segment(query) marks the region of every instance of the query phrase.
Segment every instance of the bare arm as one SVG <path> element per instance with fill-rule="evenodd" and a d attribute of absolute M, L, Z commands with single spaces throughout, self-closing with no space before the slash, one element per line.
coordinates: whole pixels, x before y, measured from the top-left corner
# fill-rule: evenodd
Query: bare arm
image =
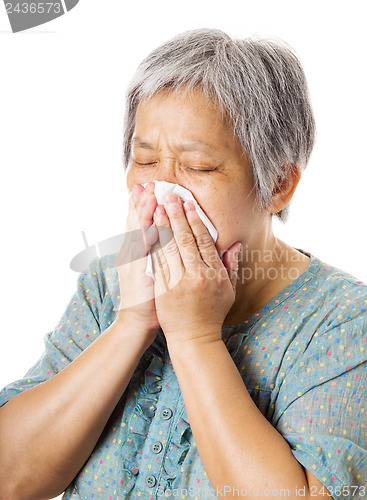
<path fill-rule="evenodd" d="M 223 495 L 227 498 L 236 498 L 242 490 L 242 496 L 258 496 L 258 498 L 274 498 L 279 495 L 287 496 L 292 499 L 298 496 L 308 499 L 327 499 L 331 496 L 326 490 L 324 495 L 311 496 L 310 486 L 316 486 L 315 490 L 319 491 L 324 485 L 301 465 L 292 454 L 290 446 L 282 436 L 263 415 L 253 401 L 223 341 L 219 340 L 210 342 L 193 340 L 180 344 L 168 343 L 168 348 L 179 383 L 192 430 L 199 453 L 212 486 L 219 496 Z M 218 428 L 221 434 L 218 438 Z"/>
<path fill-rule="evenodd" d="M 0 498 L 5 499 L 39 500 L 52 498 L 62 493 L 77 474 L 90 455 L 116 405 L 123 394 L 142 355 L 152 341 L 152 333 L 118 318 L 112 325 L 108 328 L 82 353 L 70 364 L 52 378 L 15 396 L 0 408 Z"/>

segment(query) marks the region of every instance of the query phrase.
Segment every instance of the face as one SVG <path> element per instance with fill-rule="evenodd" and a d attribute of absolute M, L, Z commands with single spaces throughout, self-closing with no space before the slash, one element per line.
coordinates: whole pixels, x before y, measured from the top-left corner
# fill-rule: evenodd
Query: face
<path fill-rule="evenodd" d="M 224 123 L 220 111 L 197 90 L 189 94 L 162 91 L 149 100 L 141 102 L 137 111 L 135 128 L 132 139 L 131 154 L 126 175 L 127 187 L 130 193 L 135 184 L 141 184 L 154 180 L 176 183 L 191 191 L 195 198 L 218 232 L 216 246 L 221 256 L 235 241 L 241 241 L 243 245 L 253 245 L 265 223 L 266 217 L 256 206 L 251 165 L 230 128 Z"/>

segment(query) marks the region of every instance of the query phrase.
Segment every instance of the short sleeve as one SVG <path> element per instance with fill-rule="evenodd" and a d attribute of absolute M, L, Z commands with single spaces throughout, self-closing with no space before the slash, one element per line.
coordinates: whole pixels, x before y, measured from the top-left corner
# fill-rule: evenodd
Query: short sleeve
<path fill-rule="evenodd" d="M 360 487 L 360 496 L 367 487 L 367 400 L 366 396 L 367 378 L 366 337 L 367 328 L 366 313 L 325 331 L 317 331 L 306 342 L 303 353 L 297 357 L 294 365 L 290 364 L 288 373 L 283 373 L 284 379 L 276 399 L 274 418 L 273 424 L 288 442 L 295 458 L 327 487 L 335 498 L 357 498 L 356 487 Z M 288 357 L 292 362 L 292 352 Z"/>
<path fill-rule="evenodd" d="M 62 316 L 54 330 L 44 335 L 45 348 L 41 357 L 28 371 L 23 378 L 9 384 L 0 391 L 0 407 L 16 395 L 49 379 L 68 365 L 100 335 L 115 320 L 117 309 L 115 305 L 119 297 L 118 274 L 115 265 L 116 254 L 110 254 L 100 258 L 96 258 L 90 263 L 86 272 L 80 273 L 77 279 L 77 289 L 71 298 Z"/>

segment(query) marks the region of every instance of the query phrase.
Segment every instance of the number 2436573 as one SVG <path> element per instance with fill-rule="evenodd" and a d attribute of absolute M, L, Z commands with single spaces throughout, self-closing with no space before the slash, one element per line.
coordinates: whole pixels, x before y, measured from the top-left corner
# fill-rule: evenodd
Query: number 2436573
<path fill-rule="evenodd" d="M 360 499 L 365 497 L 366 493 L 366 486 L 348 486 L 346 485 L 342 487 L 336 486 L 338 487 L 325 487 L 319 488 L 315 486 L 310 487 L 310 496 L 318 497 L 320 495 L 326 495 L 329 493 L 335 496 L 343 496 L 348 499 Z"/>
<path fill-rule="evenodd" d="M 44 14 L 54 13 L 56 14 L 61 13 L 61 2 L 36 2 L 32 3 L 15 3 L 17 4 L 7 3 L 5 4 L 6 12 L 9 14 L 15 13 L 18 14 Z"/>

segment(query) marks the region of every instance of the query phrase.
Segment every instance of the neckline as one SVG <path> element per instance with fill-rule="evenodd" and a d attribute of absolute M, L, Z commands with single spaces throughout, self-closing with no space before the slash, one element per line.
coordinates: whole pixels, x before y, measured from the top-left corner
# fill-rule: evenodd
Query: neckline
<path fill-rule="evenodd" d="M 290 296 L 314 275 L 317 273 L 321 266 L 321 261 L 311 253 L 299 248 L 293 247 L 297 250 L 307 256 L 311 258 L 308 268 L 294 280 L 284 288 L 267 303 L 259 308 L 259 309 L 248 318 L 237 324 L 224 326 L 222 327 L 223 337 L 226 337 L 235 333 L 241 330 L 247 330 L 263 317 L 267 312 L 276 308 L 286 301 Z"/>

